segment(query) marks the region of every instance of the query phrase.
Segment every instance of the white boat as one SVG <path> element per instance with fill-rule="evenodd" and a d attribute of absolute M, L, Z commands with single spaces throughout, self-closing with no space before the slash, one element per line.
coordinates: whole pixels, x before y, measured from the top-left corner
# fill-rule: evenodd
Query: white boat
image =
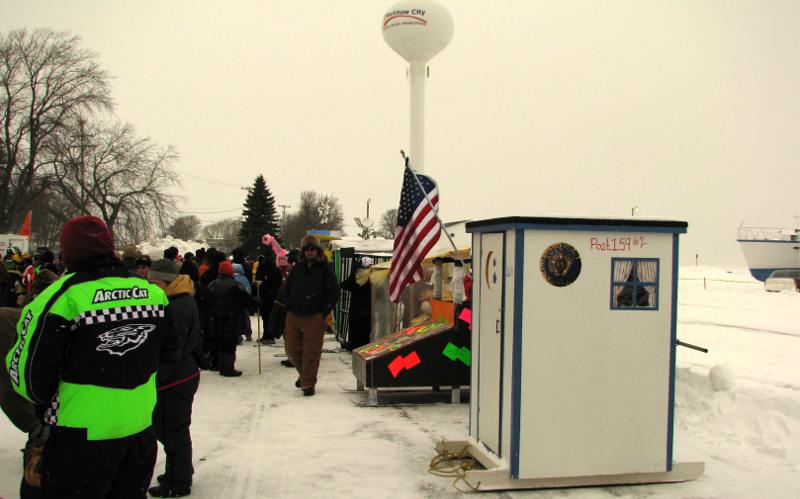
<path fill-rule="evenodd" d="M 741 247 L 750 271 L 754 278 L 763 281 L 774 271 L 780 269 L 800 269 L 800 226 L 793 228 L 757 227 L 739 227 L 737 240 Z"/>

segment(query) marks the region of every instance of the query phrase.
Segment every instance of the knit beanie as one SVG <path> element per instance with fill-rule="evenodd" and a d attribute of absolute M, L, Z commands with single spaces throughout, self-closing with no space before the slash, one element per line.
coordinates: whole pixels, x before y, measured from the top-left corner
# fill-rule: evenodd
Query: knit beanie
<path fill-rule="evenodd" d="M 114 244 L 112 236 L 106 225 L 100 218 L 93 216 L 79 216 L 68 221 L 63 227 L 60 238 L 62 260 L 68 269 L 78 266 L 83 262 L 106 256 L 114 256 Z"/>
<path fill-rule="evenodd" d="M 234 276 L 234 271 L 233 266 L 230 261 L 224 260 L 219 264 L 218 269 L 218 273 L 221 275 L 226 275 L 232 277 Z"/>

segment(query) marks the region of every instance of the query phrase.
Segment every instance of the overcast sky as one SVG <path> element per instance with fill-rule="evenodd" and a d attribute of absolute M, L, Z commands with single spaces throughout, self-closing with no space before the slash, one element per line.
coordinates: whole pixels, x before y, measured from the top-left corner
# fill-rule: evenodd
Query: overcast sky
<path fill-rule="evenodd" d="M 427 92 L 426 172 L 439 182 L 442 216 L 446 221 L 511 215 L 580 214 L 626 217 L 638 206 L 637 217 L 668 217 L 689 222 L 689 233 L 681 239 L 682 264 L 699 262 L 739 268 L 745 264 L 735 240 L 737 225 L 792 226 L 799 208 L 800 174 L 800 1 L 486 1 L 445 1 L 455 20 L 453 43 L 431 61 Z M 0 0 L 0 32 L 22 27 L 66 29 L 78 34 L 112 76 L 117 119 L 133 124 L 139 134 L 178 148 L 186 204 L 179 208 L 208 222 L 240 214 L 246 186 L 262 173 L 278 203 L 296 207 L 302 190 L 335 194 L 344 206 L 346 230 L 355 234 L 354 216 L 365 216 L 368 198 L 372 218 L 397 205 L 403 170 L 399 150 L 409 148 L 407 64 L 384 43 L 380 29 L 383 14 L 394 2 L 358 0 L 248 1 L 176 1 Z"/>

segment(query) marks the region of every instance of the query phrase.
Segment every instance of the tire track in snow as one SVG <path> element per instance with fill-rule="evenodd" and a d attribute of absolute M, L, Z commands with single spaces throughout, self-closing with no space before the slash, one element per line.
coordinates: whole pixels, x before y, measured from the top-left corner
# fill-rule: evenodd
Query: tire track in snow
<path fill-rule="evenodd" d="M 235 469 L 224 482 L 223 490 L 219 497 L 239 498 L 252 497 L 258 497 L 259 469 L 256 465 L 256 447 L 246 444 L 253 437 L 257 436 L 259 427 L 267 420 L 263 417 L 266 409 L 269 405 L 267 399 L 267 390 L 263 384 L 246 381 L 241 378 L 236 379 L 244 381 L 250 389 L 246 399 L 255 402 L 249 405 L 252 409 L 240 420 L 229 426 L 222 443 L 240 440 L 245 444 L 236 460 Z M 242 429 L 246 436 L 242 439 Z"/>

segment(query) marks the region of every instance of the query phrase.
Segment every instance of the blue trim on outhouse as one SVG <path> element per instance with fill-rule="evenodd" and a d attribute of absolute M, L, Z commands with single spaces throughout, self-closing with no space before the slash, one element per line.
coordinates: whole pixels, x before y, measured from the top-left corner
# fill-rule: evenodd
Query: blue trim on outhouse
<path fill-rule="evenodd" d="M 503 457 L 503 419 L 504 385 L 504 361 L 505 329 L 506 287 L 505 271 L 507 260 L 507 247 L 506 240 L 507 232 L 502 232 L 502 246 L 503 264 L 501 270 L 501 279 L 502 283 L 501 294 L 500 341 L 500 350 L 499 403 L 499 410 L 498 451 L 498 457 Z"/>
<path fill-rule="evenodd" d="M 511 433 L 510 438 L 511 442 L 510 471 L 511 477 L 515 479 L 519 478 L 520 444 L 521 398 L 522 345 L 522 334 L 524 275 L 524 230 L 515 230 L 515 237 L 514 296 L 513 327 L 512 385 Z"/>
<path fill-rule="evenodd" d="M 672 470 L 674 428 L 675 381 L 676 371 L 677 326 L 678 290 L 678 270 L 679 260 L 678 256 L 679 248 L 678 234 L 673 234 L 672 277 L 672 294 L 670 334 L 670 345 L 668 403 L 667 442 L 667 452 L 666 456 L 667 472 Z"/>
<path fill-rule="evenodd" d="M 470 334 L 471 340 L 470 344 L 471 352 L 471 362 L 475 367 L 477 373 L 479 359 L 477 355 L 478 350 L 476 346 L 479 341 L 478 334 Z M 470 394 L 470 405 L 468 413 L 468 435 L 473 436 L 472 427 L 472 397 Z M 481 261 L 481 255 L 478 255 L 478 266 L 476 266 L 474 250 L 472 253 L 472 269 L 480 269 L 479 265 Z M 476 293 L 474 285 L 472 289 L 471 303 L 477 303 L 474 299 Z M 471 384 L 471 388 L 475 386 L 479 386 L 479 381 L 476 379 L 472 379 Z M 477 236 L 473 234 L 472 236 L 471 247 L 475 249 L 475 240 Z M 476 394 L 476 406 L 478 401 L 477 394 L 479 388 L 475 390 Z M 475 427 L 475 435 L 477 441 L 477 427 Z M 473 322 L 473 332 L 477 330 Z M 477 288 L 480 289 L 480 283 Z M 478 293 L 478 297 L 480 301 L 480 296 Z"/>
<path fill-rule="evenodd" d="M 478 379 L 476 394 L 476 406 L 475 437 L 477 441 L 480 441 L 480 392 L 481 387 L 480 372 L 480 367 L 481 359 L 478 354 L 477 360 L 476 371 Z M 483 261 L 484 248 L 482 236 L 479 234 L 480 247 L 481 251 L 480 252 L 478 269 L 480 269 L 480 265 Z M 472 337 L 476 339 L 475 351 L 480 353 L 480 334 L 473 334 Z M 484 285 L 483 281 L 483 277 L 479 275 L 480 282 L 479 283 L 479 300 L 483 299 L 482 293 L 482 289 Z"/>

